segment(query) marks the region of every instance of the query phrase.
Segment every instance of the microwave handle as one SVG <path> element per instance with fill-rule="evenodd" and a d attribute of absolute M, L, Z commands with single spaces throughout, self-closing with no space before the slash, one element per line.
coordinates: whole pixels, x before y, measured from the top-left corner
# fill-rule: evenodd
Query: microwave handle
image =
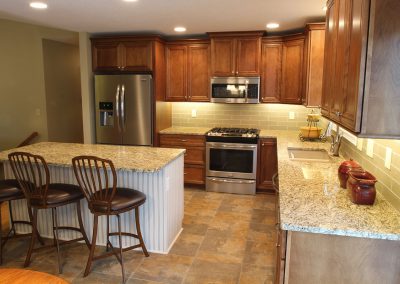
<path fill-rule="evenodd" d="M 248 100 L 248 83 L 246 79 L 245 88 L 245 101 L 247 104 Z"/>

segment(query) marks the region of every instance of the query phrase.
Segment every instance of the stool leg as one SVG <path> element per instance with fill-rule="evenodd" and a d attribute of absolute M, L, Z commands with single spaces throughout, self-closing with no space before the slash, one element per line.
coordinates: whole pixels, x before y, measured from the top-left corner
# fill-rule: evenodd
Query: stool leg
<path fill-rule="evenodd" d="M 118 221 L 118 225 L 119 243 L 119 249 L 120 259 L 122 271 L 122 280 L 124 284 L 125 282 L 125 273 L 123 259 L 122 252 L 123 250 L 122 245 L 122 241 L 121 224 L 121 219 L 119 213 L 117 216 L 116 214 Z"/>
<path fill-rule="evenodd" d="M 86 244 L 89 249 L 90 249 L 90 243 L 86 234 L 83 224 L 81 210 L 81 204 L 79 199 L 76 204 L 77 214 L 79 225 L 80 230 Z"/>
<path fill-rule="evenodd" d="M 109 241 L 110 243 L 109 238 L 110 231 L 109 228 L 109 215 L 106 215 L 107 221 L 106 225 L 107 235 L 106 248 L 106 252 L 110 251 L 109 250 Z"/>
<path fill-rule="evenodd" d="M 59 274 L 63 273 L 62 272 L 62 269 L 60 253 L 60 249 L 58 237 L 58 222 L 57 209 L 55 206 L 53 209 L 52 207 L 52 212 L 53 228 L 53 232 L 54 240 L 57 252 L 58 262 L 59 270 Z"/>
<path fill-rule="evenodd" d="M 32 209 L 29 204 L 27 205 L 28 209 L 28 213 L 31 224 L 33 219 L 32 213 Z M 36 227 L 36 232 L 38 240 L 42 246 L 45 244 L 44 241 L 40 235 Z M 10 212 L 10 213 L 12 217 L 12 211 L 11 211 Z M 33 225 L 32 227 L 32 233 L 33 231 Z M 11 208 L 10 206 L 10 211 L 11 209 Z M 11 201 L 10 204 L 11 205 Z M 15 231 L 14 232 L 15 234 Z"/>
<path fill-rule="evenodd" d="M 147 258 L 149 255 L 149 254 L 147 250 L 141 233 L 139 217 L 139 209 L 137 206 L 135 209 L 135 214 L 136 228 L 137 234 L 139 238 L 140 244 L 142 248 L 144 254 Z"/>
<path fill-rule="evenodd" d="M 32 253 L 37 235 L 37 218 L 38 210 L 37 208 L 33 208 L 32 221 L 32 232 L 30 245 L 28 250 L 24 266 L 25 267 L 29 266 Z"/>
<path fill-rule="evenodd" d="M 96 245 L 97 232 L 98 226 L 98 215 L 94 215 L 93 233 L 92 237 L 92 241 L 89 255 L 86 267 L 84 274 L 84 278 L 85 277 L 89 274 L 90 271 L 93 258 Z"/>

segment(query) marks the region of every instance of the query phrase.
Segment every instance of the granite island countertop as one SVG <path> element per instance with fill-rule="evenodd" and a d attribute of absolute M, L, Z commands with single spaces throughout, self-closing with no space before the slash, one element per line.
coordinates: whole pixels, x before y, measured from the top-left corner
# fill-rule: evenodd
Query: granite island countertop
<path fill-rule="evenodd" d="M 330 142 L 300 142 L 297 131 L 285 131 L 263 130 L 259 136 L 264 137 L 276 137 L 278 146 L 278 162 L 280 197 L 280 206 L 281 228 L 285 230 L 338 235 L 379 239 L 400 240 L 400 213 L 378 192 L 374 206 L 359 205 L 353 204 L 350 200 L 347 189 L 340 188 L 337 172 L 339 166 L 344 158 L 330 156 L 331 162 L 316 162 L 294 161 L 289 159 L 287 147 L 319 148 L 329 150 Z"/>
<path fill-rule="evenodd" d="M 72 166 L 72 158 L 79 155 L 92 155 L 112 160 L 117 170 L 126 170 L 138 172 L 155 172 L 160 170 L 177 158 L 185 153 L 185 149 L 179 149 L 161 148 L 141 146 L 126 146 L 112 145 L 90 144 L 66 143 L 44 142 L 27 146 L 8 150 L 0 152 L 0 161 L 8 160 L 8 154 L 15 151 L 24 151 L 43 156 L 46 161 L 49 165 L 64 166 Z"/>

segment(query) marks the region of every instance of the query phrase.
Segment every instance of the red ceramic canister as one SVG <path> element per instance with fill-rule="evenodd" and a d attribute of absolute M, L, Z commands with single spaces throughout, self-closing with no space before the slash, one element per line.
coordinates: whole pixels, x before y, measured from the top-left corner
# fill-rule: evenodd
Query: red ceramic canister
<path fill-rule="evenodd" d="M 348 177 L 348 172 L 351 170 L 359 171 L 363 171 L 362 167 L 356 162 L 351 159 L 350 160 L 342 162 L 338 169 L 338 175 L 340 183 L 340 186 L 345 189 Z"/>
<path fill-rule="evenodd" d="M 352 202 L 356 204 L 365 205 L 373 205 L 376 197 L 376 193 L 375 184 L 377 181 L 375 177 L 370 173 L 366 171 L 362 172 L 358 171 L 352 171 L 354 170 L 348 172 L 349 178 L 348 176 L 347 185 L 348 193 Z"/>

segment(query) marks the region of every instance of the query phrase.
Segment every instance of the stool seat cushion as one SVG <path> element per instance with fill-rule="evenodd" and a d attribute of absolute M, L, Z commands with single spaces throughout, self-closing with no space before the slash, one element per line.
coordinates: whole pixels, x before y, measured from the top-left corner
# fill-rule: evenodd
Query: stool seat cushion
<path fill-rule="evenodd" d="M 0 202 L 3 201 L 15 199 L 19 199 L 24 198 L 24 196 L 23 192 L 20 188 L 18 181 L 14 179 L 7 179 L 5 180 L 1 180 L 0 183 Z"/>
<path fill-rule="evenodd" d="M 80 189 L 80 187 L 76 185 L 59 183 L 52 183 L 48 185 L 47 198 L 47 203 L 43 205 L 43 200 L 36 198 L 32 197 L 31 202 L 32 206 L 44 206 L 42 205 L 51 206 L 58 206 L 64 204 L 75 202 L 83 198 L 84 196 Z"/>
<path fill-rule="evenodd" d="M 143 193 L 134 189 L 118 187 L 111 203 L 111 213 L 115 213 L 119 211 L 124 211 L 131 208 L 138 206 L 144 203 L 146 199 L 146 195 Z M 107 202 L 98 203 L 94 201 L 92 205 L 92 210 L 98 213 L 107 213 Z M 105 194 L 105 188 L 101 191 Z M 95 194 L 96 195 L 100 195 L 100 191 Z M 109 188 L 110 192 L 113 190 Z"/>

